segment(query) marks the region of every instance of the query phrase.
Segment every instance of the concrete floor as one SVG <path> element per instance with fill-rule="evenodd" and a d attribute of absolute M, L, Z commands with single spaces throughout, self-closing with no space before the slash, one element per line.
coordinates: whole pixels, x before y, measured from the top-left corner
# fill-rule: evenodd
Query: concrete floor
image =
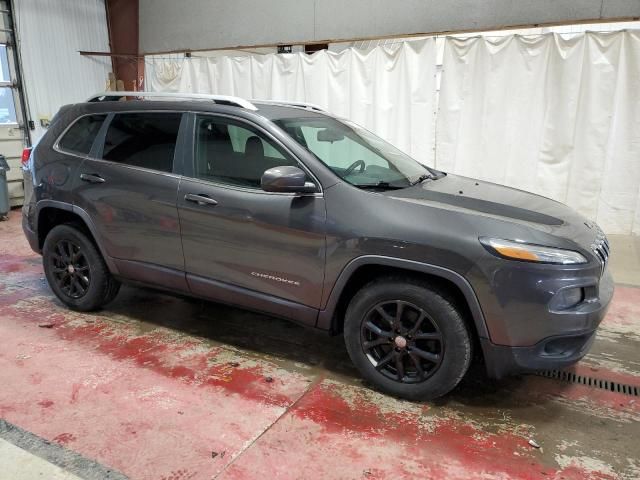
<path fill-rule="evenodd" d="M 379 394 L 364 386 L 349 361 L 340 337 L 334 338 L 275 319 L 211 303 L 179 298 L 126 286 L 112 306 L 94 315 L 68 312 L 52 295 L 44 280 L 40 258 L 30 251 L 20 231 L 19 211 L 12 211 L 9 220 L 0 224 L 0 478 L 192 479 L 315 478 L 366 479 L 389 478 L 469 478 L 640 479 L 640 397 L 534 376 L 516 377 L 498 383 L 485 378 L 481 369 L 475 368 L 452 394 L 436 402 L 410 403 Z M 616 238 L 613 243 L 636 253 L 636 264 L 614 253 L 614 277 L 623 279 L 591 352 L 573 371 L 583 375 L 640 387 L 640 288 L 629 285 L 640 283 L 637 240 Z"/>
<path fill-rule="evenodd" d="M 50 480 L 78 480 L 80 478 L 49 462 L 14 445 L 6 440 L 0 439 L 0 458 L 2 466 L 2 478 L 17 480 L 28 480 L 36 478 L 40 478 Z"/>

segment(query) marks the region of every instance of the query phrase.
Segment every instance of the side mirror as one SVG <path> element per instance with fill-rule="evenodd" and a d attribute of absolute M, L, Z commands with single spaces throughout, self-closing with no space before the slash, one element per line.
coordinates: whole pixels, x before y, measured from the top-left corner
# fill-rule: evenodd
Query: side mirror
<path fill-rule="evenodd" d="M 311 182 L 306 182 L 306 173 L 299 168 L 292 166 L 281 166 L 268 169 L 264 173 L 261 178 L 261 188 L 265 191 L 269 192 L 292 193 L 315 193 L 317 189 L 315 184 Z"/>

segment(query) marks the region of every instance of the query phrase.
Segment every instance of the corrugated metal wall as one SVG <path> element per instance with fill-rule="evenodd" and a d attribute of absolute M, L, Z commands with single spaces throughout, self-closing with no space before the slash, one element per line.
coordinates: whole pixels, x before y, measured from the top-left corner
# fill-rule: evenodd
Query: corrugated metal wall
<path fill-rule="evenodd" d="M 109 52 L 109 44 L 105 5 L 104 0 L 22 0 L 14 2 L 19 46 L 22 58 L 23 72 L 30 117 L 36 124 L 36 129 L 32 134 L 32 140 L 36 141 L 45 131 L 40 125 L 40 117 L 51 118 L 62 105 L 86 100 L 91 94 L 104 90 L 108 74 L 112 69 L 110 57 L 87 57 L 79 55 L 78 50 Z"/>

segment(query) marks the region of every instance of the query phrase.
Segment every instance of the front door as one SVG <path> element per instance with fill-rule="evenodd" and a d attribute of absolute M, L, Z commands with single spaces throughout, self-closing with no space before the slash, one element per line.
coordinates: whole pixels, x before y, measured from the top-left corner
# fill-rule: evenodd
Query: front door
<path fill-rule="evenodd" d="M 78 170 L 79 177 L 76 182 L 76 206 L 82 209 L 89 215 L 106 252 L 114 261 L 121 275 L 136 280 L 158 283 L 184 290 L 186 285 L 176 198 L 180 175 L 174 171 L 174 157 L 182 113 L 178 112 L 138 112 L 112 114 L 103 127 L 90 156 L 86 158 Z"/>
<path fill-rule="evenodd" d="M 208 115 L 195 116 L 194 129 L 195 146 L 191 172 L 182 179 L 178 194 L 178 203 L 187 276 L 191 288 L 196 294 L 269 312 L 296 318 L 306 323 L 313 323 L 321 301 L 325 256 L 325 202 L 321 193 L 306 195 L 266 193 L 260 187 L 260 179 L 265 170 L 275 166 L 290 165 L 300 166 L 284 147 L 266 133 L 240 120 Z"/>

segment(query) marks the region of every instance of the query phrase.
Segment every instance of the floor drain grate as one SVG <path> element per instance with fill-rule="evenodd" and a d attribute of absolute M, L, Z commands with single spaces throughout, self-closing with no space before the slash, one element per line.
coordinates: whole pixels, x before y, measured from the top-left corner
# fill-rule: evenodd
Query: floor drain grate
<path fill-rule="evenodd" d="M 555 379 L 566 383 L 579 384 L 595 388 L 606 390 L 613 392 L 636 397 L 640 396 L 640 387 L 631 385 L 623 384 L 617 382 L 599 379 L 582 375 L 579 375 L 572 372 L 557 370 L 538 371 L 536 374 L 543 377 Z"/>

